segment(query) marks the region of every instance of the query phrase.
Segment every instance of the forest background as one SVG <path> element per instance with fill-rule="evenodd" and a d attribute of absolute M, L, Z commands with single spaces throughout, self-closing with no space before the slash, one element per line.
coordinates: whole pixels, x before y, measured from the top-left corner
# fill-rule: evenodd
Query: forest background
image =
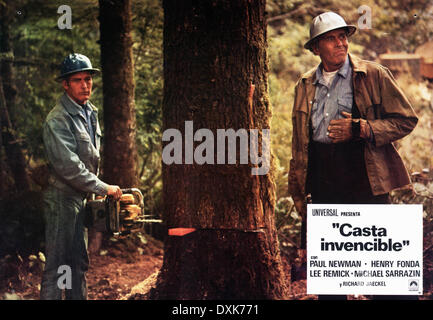
<path fill-rule="evenodd" d="M 0 56 L 2 60 L 13 60 L 17 93 L 15 107 L 8 111 L 14 134 L 24 156 L 26 170 L 31 177 L 30 191 L 23 194 L 16 186 L 4 147 L 0 148 L 0 258 L 7 254 L 20 252 L 23 256 L 40 251 L 43 246 L 43 230 L 40 201 L 45 160 L 41 134 L 44 119 L 62 91 L 59 83 L 54 80 L 58 74 L 59 64 L 68 53 L 75 52 L 87 55 L 96 67 L 100 67 L 98 0 L 57 1 L 27 0 L 13 1 L 13 7 L 2 11 L 2 22 L 7 23 L 10 29 L 12 48 L 6 48 L 2 45 Z M 287 177 L 291 155 L 291 112 L 295 84 L 300 75 L 318 64 L 319 59 L 302 47 L 309 36 L 309 24 L 314 16 L 325 11 L 335 11 L 344 17 L 348 23 L 356 24 L 363 14 L 357 9 L 362 6 L 371 7 L 371 29 L 359 29 L 350 40 L 350 52 L 369 60 L 377 60 L 380 54 L 390 51 L 412 53 L 421 45 L 433 39 L 433 0 L 408 1 L 378 0 L 339 1 L 335 0 L 311 1 L 267 0 L 268 24 L 269 94 L 272 110 L 271 134 L 272 150 L 275 162 L 276 202 L 276 222 L 282 251 L 293 258 L 299 239 L 300 220 L 295 210 L 287 188 Z M 162 217 L 162 196 L 161 155 L 163 80 L 163 13 L 160 0 L 134 0 L 132 6 L 132 23 L 133 55 L 135 86 L 137 161 L 138 186 L 145 196 L 146 212 Z M 433 112 L 431 83 L 424 80 L 416 80 L 409 74 L 399 74 L 397 79 L 419 116 L 420 121 L 413 133 L 395 144 L 411 173 L 424 171 L 428 176 L 433 167 L 433 143 L 432 126 Z M 415 185 L 416 197 L 405 197 L 405 192 L 393 194 L 395 202 L 405 202 L 424 203 L 424 218 L 431 222 L 433 215 L 432 208 L 433 186 L 430 179 L 429 183 Z M 103 127 L 103 101 L 101 77 L 95 77 L 92 101 L 99 109 L 100 121 Z M 57 11 L 60 5 L 69 5 L 72 10 L 72 29 L 58 29 L 58 20 L 61 15 Z M 0 0 L 0 4 L 3 8 L 6 1 Z"/>

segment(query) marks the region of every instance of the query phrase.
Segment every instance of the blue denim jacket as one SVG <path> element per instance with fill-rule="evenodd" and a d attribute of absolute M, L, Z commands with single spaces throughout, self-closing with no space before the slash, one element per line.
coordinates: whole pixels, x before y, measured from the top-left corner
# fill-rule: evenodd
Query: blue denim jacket
<path fill-rule="evenodd" d="M 332 82 L 329 86 L 325 83 L 320 64 L 316 71 L 316 80 L 312 83 L 316 86 L 315 97 L 313 104 L 311 117 L 313 129 L 313 140 L 322 143 L 332 143 L 332 140 L 327 136 L 328 128 L 330 121 L 334 119 L 340 119 L 344 117 L 340 113 L 344 111 L 352 114 L 353 95 L 352 82 L 352 68 L 348 57 L 347 56 L 345 63 L 339 70 Z"/>
<path fill-rule="evenodd" d="M 100 148 L 101 132 L 97 118 L 97 110 L 93 105 L 88 102 L 92 109 L 91 119 L 95 132 L 95 145 L 92 144 L 90 136 L 87 129 L 87 123 L 82 111 L 82 107 L 77 104 L 64 93 L 60 98 L 56 105 L 49 113 L 44 124 L 43 131 L 43 137 L 45 149 L 50 165 L 52 174 L 49 178 L 50 185 L 68 193 L 75 194 L 84 197 L 89 193 L 95 193 L 99 195 L 106 195 L 108 186 L 97 177 L 100 157 L 99 148 Z"/>

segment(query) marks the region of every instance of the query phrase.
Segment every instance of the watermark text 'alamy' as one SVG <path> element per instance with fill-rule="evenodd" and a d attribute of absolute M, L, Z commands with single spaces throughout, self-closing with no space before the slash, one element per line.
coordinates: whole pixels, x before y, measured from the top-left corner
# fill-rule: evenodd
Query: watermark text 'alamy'
<path fill-rule="evenodd" d="M 172 128 L 164 130 L 162 140 L 169 143 L 164 146 L 162 154 L 162 160 L 166 165 L 179 164 L 237 164 L 237 155 L 239 155 L 239 164 L 246 164 L 250 163 L 256 166 L 251 168 L 251 175 L 266 175 L 270 167 L 270 129 L 261 129 L 261 149 L 259 154 L 259 129 L 239 129 L 236 131 L 233 129 L 216 129 L 216 138 L 214 132 L 209 129 L 201 128 L 194 133 L 193 125 L 193 121 L 185 121 L 184 140 L 180 130 Z M 202 142 L 199 144 L 194 147 L 194 142 Z M 216 158 L 215 155 L 215 143 L 216 145 Z M 239 139 L 239 150 L 237 147 Z"/>

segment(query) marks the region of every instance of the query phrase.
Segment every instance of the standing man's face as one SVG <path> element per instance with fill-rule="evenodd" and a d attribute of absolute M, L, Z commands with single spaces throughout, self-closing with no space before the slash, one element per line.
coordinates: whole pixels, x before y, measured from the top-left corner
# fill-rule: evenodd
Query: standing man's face
<path fill-rule="evenodd" d="M 63 80 L 62 84 L 66 92 L 73 100 L 79 104 L 85 104 L 90 98 L 92 90 L 92 83 L 93 85 L 92 78 L 90 72 L 79 72 L 72 75 L 67 79 Z"/>
<path fill-rule="evenodd" d="M 337 70 L 342 67 L 346 59 L 348 51 L 348 43 L 347 34 L 345 29 L 338 29 L 326 33 L 320 37 L 318 41 L 313 45 L 313 53 L 320 56 L 322 63 L 324 67 L 325 71 L 333 71 Z"/>

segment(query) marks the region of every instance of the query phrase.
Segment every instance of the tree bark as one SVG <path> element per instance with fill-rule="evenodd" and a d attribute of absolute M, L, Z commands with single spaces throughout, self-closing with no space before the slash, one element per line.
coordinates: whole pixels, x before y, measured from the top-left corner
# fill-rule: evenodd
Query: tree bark
<path fill-rule="evenodd" d="M 134 96 L 135 87 L 132 54 L 132 44 L 131 31 L 132 27 L 131 16 L 131 0 L 99 0 L 100 16 L 99 15 L 100 26 L 101 64 L 102 68 L 104 116 L 104 141 L 103 180 L 109 183 L 118 185 L 122 187 L 133 187 L 137 185 L 136 163 L 137 159 L 136 142 L 136 122 Z"/>
<path fill-rule="evenodd" d="M 237 142 L 237 164 L 217 164 L 216 157 L 213 164 L 185 164 L 187 153 L 182 154 L 183 164 L 163 164 L 163 188 L 165 220 L 169 229 L 192 228 L 197 230 L 184 236 L 168 236 L 165 243 L 164 261 L 156 287 L 150 294 L 150 299 L 284 299 L 288 294 L 289 287 L 283 273 L 274 219 L 275 188 L 272 170 L 266 175 L 252 175 L 253 164 L 240 164 L 240 141 Z M 265 0 L 243 0 L 185 1 L 167 0 L 163 2 L 164 12 L 164 78 L 163 129 L 177 129 L 185 136 L 185 121 L 193 121 L 194 130 L 205 128 L 212 130 L 216 147 L 217 129 L 269 129 L 271 113 L 267 91 L 267 49 L 265 7 Z M 251 93 L 252 83 L 256 87 L 251 99 Z M 185 152 L 186 137 L 182 145 Z"/>

